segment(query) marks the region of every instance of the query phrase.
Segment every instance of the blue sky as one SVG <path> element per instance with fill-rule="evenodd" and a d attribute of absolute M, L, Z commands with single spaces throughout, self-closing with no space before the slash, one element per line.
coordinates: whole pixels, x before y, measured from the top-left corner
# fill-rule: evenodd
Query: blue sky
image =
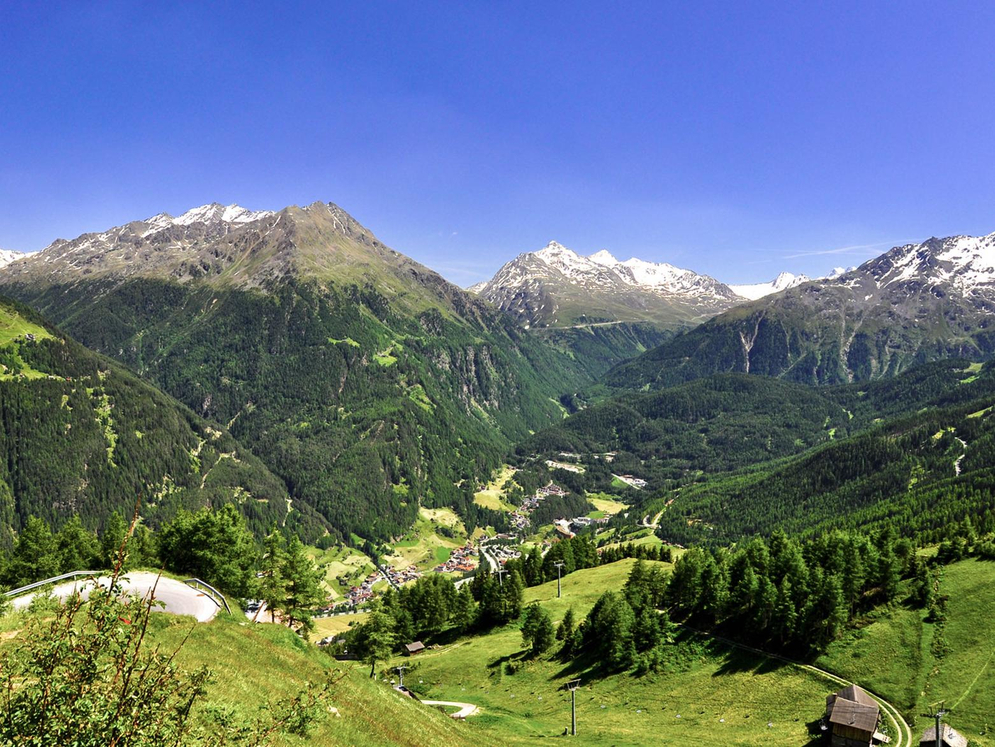
<path fill-rule="evenodd" d="M 319 200 L 337 202 L 389 244 L 464 285 L 489 276 L 507 259 L 555 239 L 585 254 L 606 248 L 618 256 L 672 262 L 734 283 L 767 279 L 781 270 L 819 274 L 875 256 L 893 244 L 949 234 L 995 232 L 995 4 L 988 2 L 665 3 L 513 2 L 209 3 L 24 3 L 0 2 L 0 247 L 35 251 L 53 240 L 214 201 L 267 210 Z"/>

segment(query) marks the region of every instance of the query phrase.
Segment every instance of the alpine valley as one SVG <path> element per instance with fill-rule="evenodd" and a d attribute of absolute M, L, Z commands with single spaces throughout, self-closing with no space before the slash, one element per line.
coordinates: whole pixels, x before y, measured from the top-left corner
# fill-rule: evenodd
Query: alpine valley
<path fill-rule="evenodd" d="M 735 286 L 664 263 L 617 259 L 605 249 L 586 258 L 554 242 L 506 263 L 491 280 L 465 291 L 383 243 L 338 206 L 321 202 L 269 212 L 212 204 L 55 242 L 36 254 L 15 257 L 0 270 L 0 575 L 12 586 L 76 569 L 152 567 L 218 587 L 247 608 L 256 625 L 236 614 L 192 629 L 157 616 L 148 633 L 157 645 L 183 646 L 179 661 L 192 668 L 222 662 L 218 678 L 202 684 L 212 707 L 192 711 L 199 736 L 266 713 L 287 714 L 278 743 L 381 744 L 527 744 L 562 733 L 574 683 L 586 730 L 578 743 L 639 745 L 658 742 L 665 717 L 673 744 L 818 745 L 849 707 L 867 717 L 867 741 L 910 747 L 916 715 L 941 699 L 957 703 L 952 722 L 981 747 L 990 747 L 995 537 L 995 236 L 930 239 L 814 280 L 784 272 L 770 282 Z M 0 655 L 18 644 L 22 624 L 48 625 L 48 607 L 0 617 Z M 409 701 L 407 694 L 470 717 L 462 725 Z M 315 631 L 337 661 L 302 642 Z M 139 506 L 130 546 L 121 520 Z M 391 672 L 407 672 L 407 686 L 385 686 Z M 274 707 L 268 695 L 291 697 L 290 705 Z"/>

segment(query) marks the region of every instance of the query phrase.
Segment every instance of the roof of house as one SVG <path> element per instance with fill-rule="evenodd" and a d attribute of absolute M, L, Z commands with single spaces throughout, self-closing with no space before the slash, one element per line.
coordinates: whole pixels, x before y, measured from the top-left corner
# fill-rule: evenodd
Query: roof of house
<path fill-rule="evenodd" d="M 830 723 L 849 727 L 870 733 L 875 732 L 879 719 L 879 709 L 877 705 L 869 706 L 838 697 L 829 711 L 829 719 Z"/>
<path fill-rule="evenodd" d="M 878 707 L 876 701 L 867 694 L 863 689 L 856 685 L 850 685 L 836 693 L 837 697 L 864 705 Z"/>
<path fill-rule="evenodd" d="M 879 720 L 880 712 L 878 704 L 861 688 L 855 685 L 851 685 L 827 697 L 827 715 L 830 723 L 851 727 L 862 731 L 873 732 Z"/>
<path fill-rule="evenodd" d="M 946 724 L 941 724 L 941 731 L 943 742 L 948 747 L 967 747 L 968 743 L 968 739 Z M 920 745 L 928 745 L 931 747 L 935 745 L 936 733 L 935 725 L 926 729 L 920 741 Z"/>
<path fill-rule="evenodd" d="M 412 653 L 423 650 L 425 647 L 423 643 L 419 641 L 408 643 L 405 647 L 408 651 Z"/>

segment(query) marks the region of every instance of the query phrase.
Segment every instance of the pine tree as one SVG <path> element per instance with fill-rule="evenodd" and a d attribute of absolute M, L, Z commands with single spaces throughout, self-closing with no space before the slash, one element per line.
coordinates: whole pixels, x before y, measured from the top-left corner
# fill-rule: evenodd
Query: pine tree
<path fill-rule="evenodd" d="M 633 640 L 636 652 L 643 653 L 655 648 L 661 643 L 660 615 L 654 610 L 645 606 L 637 615 L 633 631 Z"/>
<path fill-rule="evenodd" d="M 556 639 L 565 642 L 570 640 L 574 632 L 575 624 L 573 608 L 569 607 L 557 628 Z"/>
<path fill-rule="evenodd" d="M 326 598 L 321 586 L 322 574 L 306 553 L 303 543 L 295 536 L 288 543 L 282 570 L 282 575 L 285 581 L 286 594 L 282 607 L 285 613 L 288 625 L 292 628 L 300 622 L 299 631 L 306 639 L 313 628 L 311 612 Z"/>
<path fill-rule="evenodd" d="M 259 594 L 271 616 L 271 622 L 275 622 L 276 613 L 285 607 L 287 596 L 287 582 L 284 576 L 284 566 L 286 562 L 286 541 L 278 528 L 274 524 L 264 541 L 264 551 L 260 568 L 262 575 Z"/>
<path fill-rule="evenodd" d="M 64 573 L 80 570 L 92 570 L 100 563 L 101 549 L 95 535 L 84 528 L 78 515 L 74 515 L 69 519 L 56 536 L 56 542 L 60 572 Z"/>
<path fill-rule="evenodd" d="M 501 605 L 501 622 L 506 623 L 518 618 L 521 614 L 524 598 L 525 587 L 521 577 L 517 571 L 512 571 L 507 577 L 504 584 L 499 586 L 500 595 L 502 600 Z"/>
<path fill-rule="evenodd" d="M 29 516 L 18 537 L 7 572 L 7 582 L 12 586 L 19 586 L 43 579 L 53 577 L 59 574 L 59 556 L 56 541 L 47 522 L 34 516 Z"/>
<path fill-rule="evenodd" d="M 526 608 L 521 627 L 521 631 L 524 645 L 529 648 L 533 657 L 539 656 L 551 647 L 554 639 L 554 629 L 549 615 L 536 601 Z"/>
<path fill-rule="evenodd" d="M 476 619 L 477 611 L 477 607 L 468 584 L 464 584 L 457 595 L 454 609 L 452 619 L 453 626 L 461 633 L 468 631 L 473 625 Z"/>
<path fill-rule="evenodd" d="M 370 678 L 374 677 L 376 662 L 387 660 L 391 655 L 395 646 L 398 642 L 395 633 L 395 624 L 393 618 L 383 610 L 379 603 L 374 602 L 371 606 L 367 620 L 354 631 L 354 645 L 363 662 L 371 665 Z"/>
<path fill-rule="evenodd" d="M 104 529 L 100 537 L 103 568 L 114 568 L 119 559 L 118 555 L 124 542 L 127 526 L 122 516 L 118 511 L 113 511 L 105 523 Z"/>
<path fill-rule="evenodd" d="M 778 590 L 773 617 L 773 626 L 775 638 L 782 644 L 786 644 L 794 635 L 798 617 L 798 611 L 795 603 L 793 590 L 791 581 L 789 577 L 784 577 Z"/>

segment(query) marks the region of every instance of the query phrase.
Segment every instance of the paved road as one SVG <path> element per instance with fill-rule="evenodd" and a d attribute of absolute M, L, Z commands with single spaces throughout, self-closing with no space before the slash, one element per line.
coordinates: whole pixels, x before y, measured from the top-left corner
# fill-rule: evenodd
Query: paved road
<path fill-rule="evenodd" d="M 457 719 L 463 719 L 469 716 L 477 714 L 479 710 L 477 706 L 467 703 L 446 701 L 430 700 L 421 700 L 421 704 L 432 706 L 455 707 L 461 710 L 448 715 L 452 718 Z"/>
<path fill-rule="evenodd" d="M 154 598 L 165 604 L 165 612 L 176 615 L 189 615 L 201 622 L 208 622 L 218 613 L 218 606 L 209 596 L 179 581 L 148 572 L 132 572 L 121 577 L 120 582 L 124 591 L 133 596 L 146 597 L 155 586 Z M 56 585 L 46 591 L 64 601 L 77 589 L 85 599 L 96 582 L 106 586 L 109 582 L 109 576 L 83 578 Z M 35 594 L 27 594 L 14 599 L 12 603 L 15 609 L 22 609 L 28 606 Z"/>

